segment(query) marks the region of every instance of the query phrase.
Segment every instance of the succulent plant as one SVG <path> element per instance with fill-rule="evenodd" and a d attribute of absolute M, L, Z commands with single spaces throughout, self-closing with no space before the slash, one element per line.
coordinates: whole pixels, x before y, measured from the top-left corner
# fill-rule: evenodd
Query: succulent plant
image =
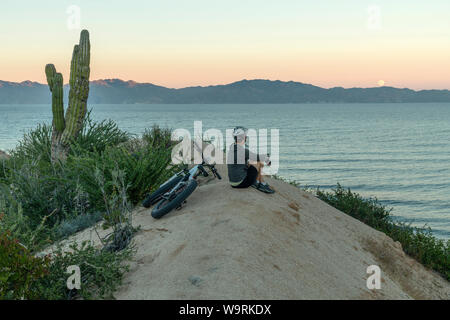
<path fill-rule="evenodd" d="M 69 83 L 70 87 L 68 107 L 64 116 L 63 87 L 63 78 L 62 74 L 57 72 L 54 64 L 46 64 L 45 71 L 47 80 L 52 96 L 53 129 L 52 136 L 52 161 L 60 160 L 62 161 L 66 159 L 71 140 L 75 139 L 81 130 L 87 110 L 87 103 L 89 92 L 90 60 L 90 49 L 89 32 L 82 29 L 79 44 L 75 45 L 72 57 Z"/>

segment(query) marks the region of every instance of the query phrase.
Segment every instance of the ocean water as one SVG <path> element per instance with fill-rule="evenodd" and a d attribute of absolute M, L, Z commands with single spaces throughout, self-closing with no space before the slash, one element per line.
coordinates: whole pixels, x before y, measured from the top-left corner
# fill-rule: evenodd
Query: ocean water
<path fill-rule="evenodd" d="M 154 124 L 172 128 L 183 128 L 193 131 L 194 121 L 203 121 L 203 130 L 214 128 L 224 130 L 239 125 L 257 129 L 280 129 L 280 175 L 289 179 L 294 179 L 305 185 L 329 189 L 335 187 L 337 182 L 365 196 L 373 196 L 389 207 L 393 207 L 392 215 L 401 220 L 420 226 L 427 225 L 441 238 L 450 238 L 450 104 L 349 104 L 227 105 L 91 105 L 93 118 L 97 120 L 108 118 L 115 120 L 121 128 L 138 135 Z M 13 148 L 24 132 L 35 127 L 39 122 L 51 122 L 51 108 L 47 105 L 0 105 L 0 149 L 7 150 Z"/>

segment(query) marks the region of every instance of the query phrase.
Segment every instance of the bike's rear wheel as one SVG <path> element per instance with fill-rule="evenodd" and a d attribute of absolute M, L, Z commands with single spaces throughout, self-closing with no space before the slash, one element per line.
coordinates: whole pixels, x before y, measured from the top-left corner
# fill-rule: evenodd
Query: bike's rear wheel
<path fill-rule="evenodd" d="M 152 218 L 158 219 L 169 213 L 171 211 L 181 205 L 191 193 L 195 190 L 198 185 L 197 181 L 193 179 L 190 179 L 182 186 L 178 189 L 175 196 L 172 200 L 162 199 L 157 203 L 155 207 L 152 211 Z"/>
<path fill-rule="evenodd" d="M 160 186 L 156 191 L 151 194 L 148 195 L 144 200 L 142 204 L 145 208 L 148 208 L 160 200 L 163 195 L 174 187 L 182 180 L 183 176 L 179 175 L 181 176 L 176 176 L 172 178 L 165 183 Z"/>

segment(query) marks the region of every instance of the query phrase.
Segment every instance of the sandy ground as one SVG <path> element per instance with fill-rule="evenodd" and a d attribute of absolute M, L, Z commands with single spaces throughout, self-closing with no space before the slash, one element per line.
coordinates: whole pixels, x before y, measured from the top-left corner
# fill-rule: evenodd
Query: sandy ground
<path fill-rule="evenodd" d="M 450 299 L 450 283 L 404 254 L 399 243 L 395 243 L 392 239 L 337 210 L 312 195 L 284 182 L 272 179 L 267 180 L 277 192 L 271 196 L 251 188 L 244 190 L 233 189 L 229 186 L 225 166 L 218 166 L 224 178 L 220 181 L 211 179 L 203 180 L 198 188 L 188 199 L 186 206 L 158 220 L 151 218 L 151 209 L 137 208 L 132 223 L 142 227 L 134 239 L 137 251 L 122 285 L 114 296 L 119 299 Z M 369 276 L 366 271 L 369 265 L 378 265 L 381 269 L 381 289 L 369 290 L 365 283 Z M 78 241 L 91 239 L 98 244 L 97 235 L 89 228 L 70 239 Z"/>

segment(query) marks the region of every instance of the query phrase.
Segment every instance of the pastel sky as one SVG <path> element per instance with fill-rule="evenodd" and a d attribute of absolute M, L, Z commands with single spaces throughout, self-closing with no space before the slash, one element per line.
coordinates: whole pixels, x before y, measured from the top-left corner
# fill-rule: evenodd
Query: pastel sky
<path fill-rule="evenodd" d="M 53 62 L 67 83 L 71 55 L 74 44 L 78 42 L 80 29 L 68 29 L 68 20 L 72 17 L 66 10 L 73 4 L 80 8 L 80 27 L 88 29 L 91 35 L 91 79 L 118 78 L 152 83 L 170 87 L 223 84 L 244 79 L 292 80 L 327 87 L 374 87 L 381 79 L 389 86 L 419 89 L 450 89 L 450 1 L 446 0 L 388 0 L 307 0 L 167 0 L 163 1 L 147 0 L 1 0 L 0 13 L 0 80 L 17 81 L 29 80 L 45 82 L 44 65 Z"/>

